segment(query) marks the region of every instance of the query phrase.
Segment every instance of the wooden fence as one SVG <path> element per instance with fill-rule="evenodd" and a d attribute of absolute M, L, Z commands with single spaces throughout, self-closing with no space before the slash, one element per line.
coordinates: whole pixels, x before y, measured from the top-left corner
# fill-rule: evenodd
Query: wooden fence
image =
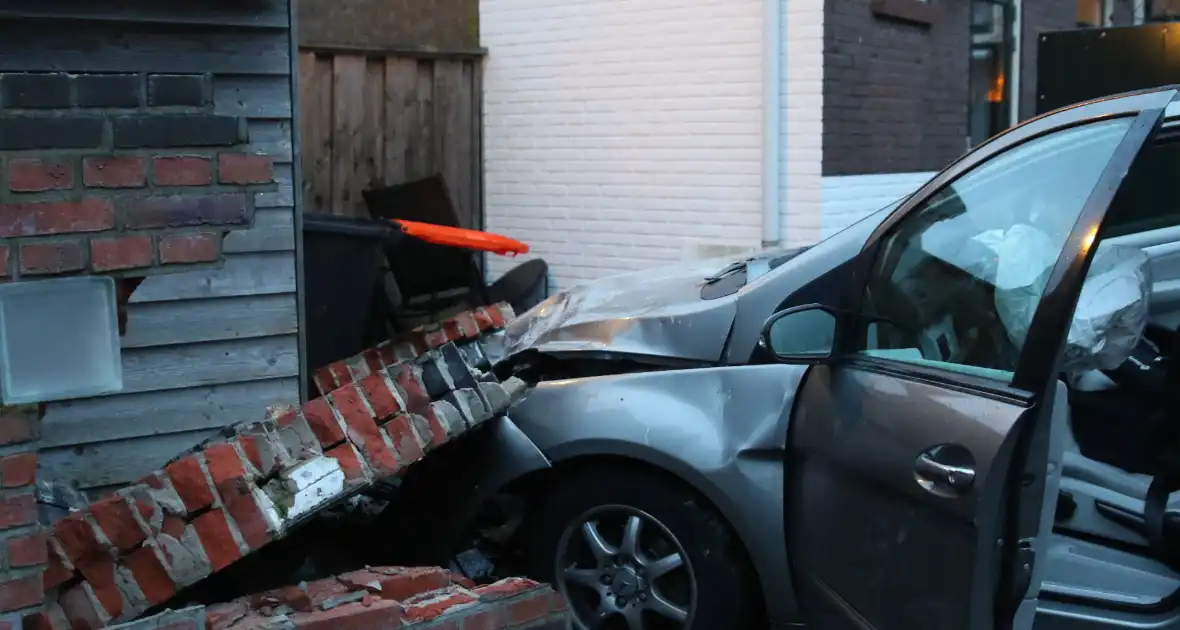
<path fill-rule="evenodd" d="M 472 55 L 450 58 L 303 49 L 300 55 L 301 123 L 303 199 L 306 212 L 354 216 L 368 216 L 360 193 L 370 186 L 396 184 L 439 173 L 444 175 L 463 227 L 482 228 L 481 97 L 480 57 Z"/>

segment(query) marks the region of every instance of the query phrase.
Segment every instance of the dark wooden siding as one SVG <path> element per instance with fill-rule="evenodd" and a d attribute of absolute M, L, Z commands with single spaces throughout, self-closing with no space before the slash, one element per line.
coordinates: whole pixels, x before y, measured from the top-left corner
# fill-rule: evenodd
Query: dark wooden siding
<path fill-rule="evenodd" d="M 0 71 L 213 73 L 216 110 L 249 117 L 250 146 L 275 158 L 278 191 L 258 194 L 255 227 L 226 237 L 227 261 L 222 269 L 147 278 L 133 296 L 124 348 L 125 391 L 117 395 L 51 404 L 43 425 L 42 477 L 72 480 L 85 489 L 129 483 L 225 424 L 261 417 L 267 404 L 299 400 L 299 368 L 294 175 L 291 10 L 287 0 L 214 1 L 166 3 L 155 0 L 53 0 L 34 10 L 26 0 L 0 0 Z"/>

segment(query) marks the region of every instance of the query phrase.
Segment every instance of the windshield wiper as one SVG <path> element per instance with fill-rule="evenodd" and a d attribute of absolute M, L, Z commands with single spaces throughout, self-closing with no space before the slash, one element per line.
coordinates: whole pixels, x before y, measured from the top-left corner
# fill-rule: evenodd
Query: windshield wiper
<path fill-rule="evenodd" d="M 745 270 L 750 259 L 731 263 L 716 273 L 705 278 L 705 284 L 712 284 L 741 271 Z"/>

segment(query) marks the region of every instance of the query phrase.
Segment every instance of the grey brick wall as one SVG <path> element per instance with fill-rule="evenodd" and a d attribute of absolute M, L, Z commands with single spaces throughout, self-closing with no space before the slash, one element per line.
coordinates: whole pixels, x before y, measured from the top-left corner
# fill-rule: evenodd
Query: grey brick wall
<path fill-rule="evenodd" d="M 966 145 L 969 22 L 968 3 L 964 0 L 934 0 L 933 23 L 923 25 L 882 18 L 872 12 L 870 0 L 830 0 L 825 4 L 824 147 L 823 175 L 926 171 L 938 169 L 962 153 Z"/>

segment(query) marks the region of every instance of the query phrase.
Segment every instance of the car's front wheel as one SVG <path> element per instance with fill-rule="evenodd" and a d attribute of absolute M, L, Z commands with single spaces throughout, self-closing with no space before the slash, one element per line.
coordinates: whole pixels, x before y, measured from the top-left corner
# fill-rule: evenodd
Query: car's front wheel
<path fill-rule="evenodd" d="M 749 581 L 748 563 L 727 524 L 693 492 L 674 480 L 644 471 L 587 469 L 565 478 L 546 495 L 527 541 L 532 575 L 553 584 L 568 600 L 577 627 L 583 630 L 739 630 L 749 627 L 759 606 L 757 591 Z"/>

